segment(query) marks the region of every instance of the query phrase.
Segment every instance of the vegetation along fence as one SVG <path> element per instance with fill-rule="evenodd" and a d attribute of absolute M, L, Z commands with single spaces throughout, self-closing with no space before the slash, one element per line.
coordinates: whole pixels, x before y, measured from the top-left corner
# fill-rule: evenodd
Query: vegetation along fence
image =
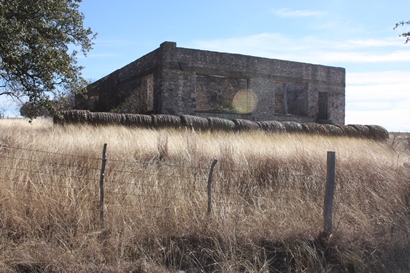
<path fill-rule="evenodd" d="M 35 208 L 40 200 L 44 201 L 54 209 L 59 206 L 81 214 L 83 221 L 82 225 L 88 225 L 90 229 L 105 230 L 105 215 L 109 213 L 111 218 L 115 217 L 117 210 L 138 212 L 145 211 L 153 214 L 157 212 L 166 213 L 203 215 L 205 220 L 212 216 L 213 210 L 223 210 L 232 205 L 233 200 L 239 195 L 242 200 L 250 193 L 242 192 L 248 189 L 241 189 L 241 184 L 233 185 L 228 182 L 233 173 L 237 179 L 246 179 L 250 175 L 247 171 L 230 169 L 228 172 L 218 168 L 217 159 L 210 162 L 195 161 L 194 165 L 174 165 L 157 159 L 149 162 L 142 162 L 137 159 L 133 160 L 112 160 L 107 157 L 107 144 L 104 144 L 101 158 L 94 158 L 78 155 L 54 153 L 43 151 L 9 147 L 1 147 L 2 162 L 0 166 L 3 170 L 0 179 L 3 191 L 7 191 L 10 199 L 15 199 L 26 206 L 26 214 L 36 214 Z M 328 152 L 327 168 L 327 181 L 324 206 L 324 234 L 330 234 L 332 227 L 332 205 L 335 174 L 335 152 Z M 186 200 L 189 200 L 190 206 L 186 207 Z"/>

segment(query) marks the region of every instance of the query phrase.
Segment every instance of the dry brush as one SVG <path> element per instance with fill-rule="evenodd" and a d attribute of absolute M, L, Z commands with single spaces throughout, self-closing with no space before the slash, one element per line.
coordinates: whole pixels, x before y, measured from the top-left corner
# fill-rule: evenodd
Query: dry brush
<path fill-rule="evenodd" d="M 387 143 L 358 138 L 326 136 L 321 134 L 271 134 L 263 131 L 219 132 L 168 129 L 156 130 L 113 125 L 107 126 L 75 125 L 59 126 L 35 120 L 33 125 L 7 124 L 0 119 L 1 160 L 0 179 L 2 254 L 1 272 L 84 272 L 95 271 L 118 272 L 164 272 L 179 270 L 191 272 L 405 272 L 409 270 L 410 184 L 410 173 L 404 156 L 397 160 L 394 152 Z M 331 237 L 322 237 L 323 224 L 322 217 L 324 182 L 326 175 L 326 153 L 329 149 L 337 152 L 337 165 L 334 216 L 334 231 Z M 105 183 L 105 230 L 100 230 L 98 185 L 102 143 L 108 143 Z M 210 164 L 214 159 L 218 160 L 214 173 L 212 189 L 212 213 L 207 217 L 207 182 Z"/>

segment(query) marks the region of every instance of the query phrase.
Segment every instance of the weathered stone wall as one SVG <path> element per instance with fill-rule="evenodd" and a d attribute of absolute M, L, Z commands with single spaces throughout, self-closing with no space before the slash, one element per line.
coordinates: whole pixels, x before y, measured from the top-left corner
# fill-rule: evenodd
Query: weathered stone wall
<path fill-rule="evenodd" d="M 174 42 L 165 42 L 156 50 L 89 86 L 89 92 L 99 97 L 94 104 L 107 105 L 107 97 L 111 104 L 111 109 L 103 109 L 105 112 L 115 108 L 121 112 L 130 108 L 132 113 L 152 112 L 159 114 L 206 116 L 255 120 L 288 120 L 305 122 L 323 120 L 329 120 L 337 124 L 344 124 L 345 98 L 345 70 L 341 68 L 233 54 L 182 48 L 177 47 Z M 152 89 L 143 86 L 149 86 L 146 80 L 150 78 Z M 90 110 L 102 110 L 88 106 Z"/>
<path fill-rule="evenodd" d="M 76 108 L 81 109 L 104 112 L 114 111 L 136 113 L 152 113 L 155 107 L 155 103 L 153 96 L 158 75 L 158 51 L 154 51 L 122 68 L 117 70 L 103 78 L 91 84 L 87 87 L 88 91 L 88 100 L 81 97 L 76 97 Z"/>

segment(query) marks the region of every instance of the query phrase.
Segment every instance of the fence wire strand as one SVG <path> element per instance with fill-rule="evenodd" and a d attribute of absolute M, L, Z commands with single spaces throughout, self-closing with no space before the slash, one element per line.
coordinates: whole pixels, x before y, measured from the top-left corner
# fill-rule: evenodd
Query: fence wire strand
<path fill-rule="evenodd" d="M 147 161 L 110 159 L 109 156 L 106 160 L 106 166 L 104 172 L 104 206 L 113 207 L 121 207 L 125 209 L 133 209 L 136 203 L 140 206 L 149 208 L 176 209 L 170 205 L 188 201 L 196 206 L 188 208 L 196 211 L 198 206 L 202 206 L 205 213 L 208 198 L 207 181 L 210 170 L 211 162 L 201 161 L 194 164 L 173 164 L 156 160 Z M 11 192 L 19 192 L 25 195 L 33 193 L 44 196 L 56 191 L 76 191 L 77 195 L 81 194 L 92 195 L 98 204 L 99 192 L 99 181 L 102 158 L 97 158 L 29 149 L 24 149 L 9 147 L 3 148 L 0 167 L 4 173 L 0 180 L 4 184 L 8 183 L 12 184 L 7 190 Z M 247 203 L 241 196 L 240 184 L 228 183 L 233 172 L 240 179 L 247 179 L 253 174 L 248 170 L 233 170 L 219 169 L 217 165 L 214 171 L 212 186 L 212 204 L 222 207 L 236 202 Z M 13 198 L 21 200 L 26 200 L 24 196 L 20 198 L 15 193 L 13 196 L 2 193 L 0 198 Z M 66 193 L 65 198 L 70 199 L 78 197 Z M 249 198 L 259 198 L 250 193 L 246 193 Z M 60 163 L 63 156 L 66 163 Z M 46 156 L 47 159 L 38 159 Z"/>

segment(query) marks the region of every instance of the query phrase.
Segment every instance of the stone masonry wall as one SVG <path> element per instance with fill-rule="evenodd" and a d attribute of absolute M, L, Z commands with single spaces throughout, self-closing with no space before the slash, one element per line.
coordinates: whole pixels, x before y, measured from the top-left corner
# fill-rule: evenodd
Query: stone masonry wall
<path fill-rule="evenodd" d="M 76 108 L 81 109 L 104 112 L 116 111 L 120 112 L 139 113 L 151 113 L 155 107 L 155 103 L 152 97 L 155 89 L 155 85 L 158 75 L 158 51 L 154 51 L 122 68 L 117 70 L 103 78 L 91 84 L 87 87 L 88 93 L 88 100 L 77 96 L 76 101 Z"/>
<path fill-rule="evenodd" d="M 93 84 L 89 86 L 89 93 L 98 98 L 92 103 L 88 102 L 90 110 L 94 110 L 91 105 L 106 105 L 108 111 L 115 109 L 122 112 L 130 108 L 132 113 L 155 113 L 160 114 L 210 116 L 228 118 L 240 118 L 252 120 L 275 120 L 284 121 L 289 120 L 303 122 L 329 120 L 337 124 L 344 124 L 345 112 L 345 70 L 342 68 L 233 54 L 183 48 L 178 48 L 174 42 L 163 42 L 159 48 Z M 147 76 L 151 81 L 152 87 L 150 91 L 145 87 Z"/>

